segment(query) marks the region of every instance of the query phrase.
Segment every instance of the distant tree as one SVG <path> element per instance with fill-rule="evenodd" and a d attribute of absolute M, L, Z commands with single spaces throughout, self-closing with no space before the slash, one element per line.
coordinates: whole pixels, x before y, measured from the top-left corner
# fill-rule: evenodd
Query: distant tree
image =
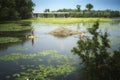
<path fill-rule="evenodd" d="M 86 8 L 89 10 L 87 11 L 91 11 L 91 10 L 93 7 L 93 5 L 89 3 L 89 4 L 86 5 Z"/>
<path fill-rule="evenodd" d="M 50 12 L 50 9 L 45 9 L 44 12 Z"/>
<path fill-rule="evenodd" d="M 76 5 L 77 10 L 79 13 L 80 10 L 81 5 L 80 7 L 80 5 Z"/>

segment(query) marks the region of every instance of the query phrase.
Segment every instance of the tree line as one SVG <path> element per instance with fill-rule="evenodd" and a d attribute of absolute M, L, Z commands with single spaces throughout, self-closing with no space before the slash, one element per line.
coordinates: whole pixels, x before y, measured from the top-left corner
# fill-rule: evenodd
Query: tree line
<path fill-rule="evenodd" d="M 0 20 L 11 20 L 22 19 L 26 19 L 31 17 L 32 15 L 32 11 L 35 4 L 31 1 L 33 0 L 0 0 Z"/>
<path fill-rule="evenodd" d="M 85 8 L 86 6 L 86 9 L 85 10 L 81 10 L 81 5 L 76 5 L 76 9 L 65 9 L 67 8 L 56 10 L 58 11 L 51 11 L 54 12 L 69 12 L 70 13 L 69 17 L 77 17 L 75 18 L 84 17 L 105 17 L 109 18 L 116 17 L 120 17 L 120 11 L 112 10 L 109 9 L 105 10 L 91 10 L 95 7 L 91 4 L 90 3 L 86 4 Z M 44 13 L 45 12 L 50 12 L 50 10 L 49 9 L 45 9 Z"/>

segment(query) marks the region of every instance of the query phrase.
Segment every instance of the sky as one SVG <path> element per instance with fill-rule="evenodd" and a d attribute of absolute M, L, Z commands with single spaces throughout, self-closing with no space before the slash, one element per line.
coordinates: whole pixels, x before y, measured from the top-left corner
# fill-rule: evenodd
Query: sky
<path fill-rule="evenodd" d="M 36 7 L 35 5 L 33 13 L 34 12 L 44 12 L 45 9 L 50 9 L 50 11 L 52 11 L 65 8 L 70 9 L 71 8 L 72 9 L 76 9 L 76 5 L 81 5 L 81 10 L 87 9 L 85 8 L 86 4 L 90 3 L 94 6 L 93 10 L 104 10 L 108 9 L 115 10 L 119 10 L 120 12 L 120 0 L 31 0 L 35 3 Z"/>

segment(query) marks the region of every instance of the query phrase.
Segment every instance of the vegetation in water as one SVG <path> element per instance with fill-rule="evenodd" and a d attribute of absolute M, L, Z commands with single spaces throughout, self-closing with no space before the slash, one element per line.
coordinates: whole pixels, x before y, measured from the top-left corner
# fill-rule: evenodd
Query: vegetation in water
<path fill-rule="evenodd" d="M 0 24 L 0 32 L 3 31 L 1 32 L 8 31 L 20 31 L 31 30 L 32 28 L 30 25 L 29 27 L 30 23 L 27 24 L 27 21 L 26 24 L 28 25 L 25 25 L 25 23 L 10 23 Z"/>
<path fill-rule="evenodd" d="M 18 38 L 12 37 L 0 37 L 0 43 L 8 43 L 17 42 L 21 42 L 22 40 Z"/>
<path fill-rule="evenodd" d="M 33 54 L 35 53 L 27 54 L 23 54 L 13 53 L 9 55 L 2 56 L 1 55 L 0 60 L 5 61 L 19 61 L 18 59 L 26 61 L 27 60 L 28 60 L 33 63 L 28 63 L 20 65 L 20 68 L 18 69 L 22 69 L 22 70 L 16 73 L 8 75 L 8 76 L 5 77 L 8 79 L 12 79 L 14 78 L 16 80 L 25 80 L 23 79 L 28 80 L 26 79 L 31 80 L 31 79 L 34 80 L 39 80 L 37 79 L 44 80 L 52 80 L 67 79 L 69 75 L 75 72 L 76 70 L 76 64 L 75 60 L 71 57 L 66 55 L 63 55 L 58 53 L 54 50 L 47 50 L 49 51 L 44 51 L 39 53 Z M 46 65 L 44 64 L 45 62 L 46 64 Z"/>
<path fill-rule="evenodd" d="M 82 33 L 81 31 L 68 29 L 68 28 L 61 27 L 59 28 L 58 28 L 50 32 L 50 34 L 54 35 L 54 36 L 62 38 L 70 36 L 75 35 Z"/>
<path fill-rule="evenodd" d="M 49 66 L 39 65 L 35 68 L 37 69 L 27 68 L 28 69 L 24 71 L 19 73 L 14 74 L 11 76 L 15 78 L 15 80 L 28 80 L 26 79 L 31 80 L 40 80 L 38 79 L 43 80 L 50 80 L 63 79 L 67 79 L 67 76 L 74 72 L 75 70 L 75 68 L 72 63 L 65 63 L 67 64 L 53 66 L 51 65 Z"/>
<path fill-rule="evenodd" d="M 112 51 L 114 52 L 109 52 L 108 50 L 110 47 L 110 40 L 108 39 L 108 35 L 106 31 L 103 35 L 103 33 L 98 31 L 99 25 L 99 24 L 97 21 L 93 26 L 93 28 L 90 28 L 88 29 L 89 33 L 93 36 L 89 38 L 86 38 L 83 40 L 80 39 L 77 43 L 77 47 L 74 47 L 72 50 L 73 53 L 78 55 L 82 61 L 83 66 L 82 70 L 83 69 L 84 76 L 85 80 L 119 80 L 120 78 L 119 79 L 120 71 L 120 50 Z"/>
<path fill-rule="evenodd" d="M 96 22 L 98 20 L 101 22 L 111 22 L 112 20 L 108 18 L 37 18 L 35 19 L 34 17 L 33 19 L 29 19 L 23 20 L 21 21 L 32 21 L 43 22 L 50 23 L 59 24 L 57 23 L 62 24 L 70 24 L 77 23 L 81 23 L 84 22 L 82 23 L 87 22 Z"/>
<path fill-rule="evenodd" d="M 66 55 L 63 55 L 56 52 L 58 51 L 52 50 L 48 50 L 46 51 L 35 53 L 33 53 L 29 54 L 31 53 L 27 54 L 13 53 L 12 53 L 8 55 L 0 56 L 0 60 L 7 61 L 11 61 L 23 59 L 30 59 L 37 58 L 35 59 L 40 60 L 40 56 L 42 60 L 44 56 L 45 57 L 49 57 L 51 60 L 51 61 L 54 60 L 58 61 L 56 62 L 63 61 L 68 61 L 69 59 L 73 59 L 72 58 Z M 49 61 L 49 62 L 50 62 L 50 61 Z"/>

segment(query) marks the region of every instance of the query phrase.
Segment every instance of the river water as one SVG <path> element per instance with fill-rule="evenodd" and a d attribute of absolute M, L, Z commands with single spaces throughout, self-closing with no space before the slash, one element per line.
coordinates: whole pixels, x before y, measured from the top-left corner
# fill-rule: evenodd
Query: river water
<path fill-rule="evenodd" d="M 0 80 L 67 80 L 79 80 L 78 72 L 77 71 L 79 64 L 80 60 L 77 55 L 73 55 L 73 54 L 71 51 L 72 48 L 76 46 L 76 44 L 79 39 L 79 35 L 75 35 L 67 37 L 61 38 L 63 37 L 57 37 L 50 34 L 48 33 L 55 29 L 59 27 L 63 27 L 75 30 L 87 31 L 87 27 L 89 27 L 93 25 L 93 23 L 86 23 L 66 24 L 58 24 L 46 23 L 36 22 L 32 21 L 30 25 L 33 29 L 32 28 L 33 32 L 32 32 L 30 31 L 24 32 L 20 32 L 20 34 L 23 34 L 22 39 L 23 37 L 22 42 L 16 43 L 14 43 L 0 44 Z M 120 44 L 120 23 L 115 21 L 116 22 L 108 22 L 100 23 L 100 30 L 103 32 L 107 31 L 109 34 L 109 38 L 111 41 L 111 46 L 110 51 L 118 49 Z M 38 38 L 30 39 L 24 37 L 27 35 L 34 33 L 35 36 Z M 48 70 L 50 66 L 52 66 L 51 71 L 50 73 L 44 72 L 46 71 L 44 70 L 48 68 Z M 67 70 L 64 70 L 56 66 L 60 66 L 60 65 L 64 68 Z M 45 68 L 45 69 L 43 67 L 43 71 L 41 71 L 41 66 L 44 66 Z M 48 76 L 50 75 L 48 74 L 52 74 L 52 78 Z M 55 74 L 53 76 L 53 71 L 54 69 Z M 59 71 L 56 73 L 57 72 L 56 71 L 60 69 L 62 70 Z M 86 36 L 89 36 L 89 34 L 86 34 Z M 43 76 L 43 73 L 46 73 L 46 75 L 44 74 Z M 60 71 L 63 71 L 63 73 L 61 72 Z M 20 56 L 22 57 L 17 57 Z M 57 73 L 62 73 L 60 74 Z"/>

